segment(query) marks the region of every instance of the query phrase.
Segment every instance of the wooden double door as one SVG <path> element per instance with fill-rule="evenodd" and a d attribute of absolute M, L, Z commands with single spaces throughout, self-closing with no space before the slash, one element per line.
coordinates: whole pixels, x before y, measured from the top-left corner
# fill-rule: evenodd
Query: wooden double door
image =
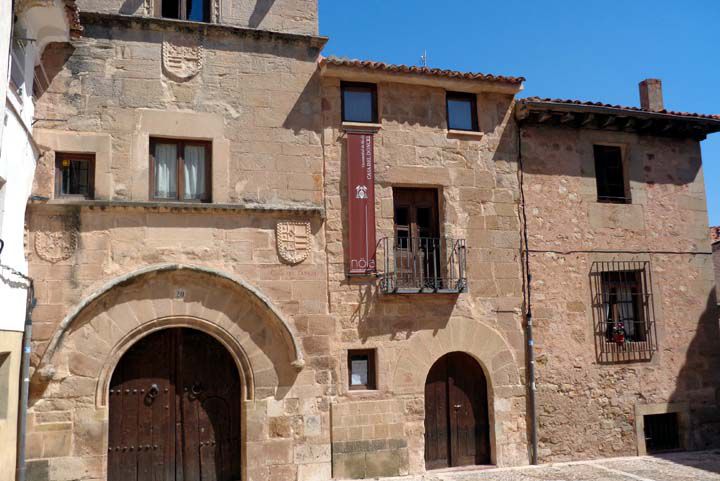
<path fill-rule="evenodd" d="M 487 464 L 491 463 L 487 393 L 487 383 L 481 367 L 471 356 L 460 352 L 454 352 L 441 357 L 432 367 L 428 375 L 425 387 L 425 457 L 427 469 L 434 469 L 458 466 Z"/>
<path fill-rule="evenodd" d="M 235 481 L 240 479 L 240 427 L 241 391 L 237 368 L 227 350 L 214 338 L 197 330 L 173 327 L 150 334 L 133 345 L 118 363 L 111 380 L 109 398 L 108 481 Z"/>

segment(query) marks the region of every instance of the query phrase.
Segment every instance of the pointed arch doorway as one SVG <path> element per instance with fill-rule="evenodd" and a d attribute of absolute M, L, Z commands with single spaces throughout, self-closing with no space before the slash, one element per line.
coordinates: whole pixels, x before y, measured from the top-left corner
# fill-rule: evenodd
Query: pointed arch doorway
<path fill-rule="evenodd" d="M 109 393 L 108 481 L 233 481 L 241 478 L 240 465 L 241 386 L 236 365 L 225 347 L 211 336 L 198 330 L 187 328 L 167 328 L 150 334 L 138 341 L 121 358 L 112 375 Z"/>
<path fill-rule="evenodd" d="M 487 382 L 482 368 L 474 358 L 463 352 L 452 352 L 441 357 L 430 369 L 425 383 L 425 452 L 426 470 L 459 466 L 489 464 L 491 460 L 487 388 Z"/>

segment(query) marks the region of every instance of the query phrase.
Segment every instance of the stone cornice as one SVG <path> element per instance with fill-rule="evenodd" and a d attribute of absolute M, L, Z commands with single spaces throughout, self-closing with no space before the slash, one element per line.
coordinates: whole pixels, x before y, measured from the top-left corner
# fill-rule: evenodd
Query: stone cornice
<path fill-rule="evenodd" d="M 209 23 L 163 18 L 95 12 L 80 12 L 80 18 L 82 25 L 102 25 L 108 27 L 120 27 L 142 29 L 152 28 L 160 30 L 165 29 L 173 29 L 177 31 L 183 31 L 208 35 L 213 34 L 228 34 L 261 40 L 277 41 L 304 44 L 320 51 L 328 41 L 328 37 L 289 33 L 249 28 L 230 25 Z"/>
<path fill-rule="evenodd" d="M 68 210 L 83 208 L 93 210 L 143 210 L 155 212 L 174 212 L 197 213 L 217 212 L 228 213 L 260 213 L 281 214 L 310 215 L 325 219 L 325 208 L 318 206 L 295 204 L 267 204 L 253 203 L 231 204 L 205 203 L 174 202 L 135 201 L 103 200 L 52 199 L 47 201 L 31 200 L 28 205 L 31 209 L 45 209 Z"/>

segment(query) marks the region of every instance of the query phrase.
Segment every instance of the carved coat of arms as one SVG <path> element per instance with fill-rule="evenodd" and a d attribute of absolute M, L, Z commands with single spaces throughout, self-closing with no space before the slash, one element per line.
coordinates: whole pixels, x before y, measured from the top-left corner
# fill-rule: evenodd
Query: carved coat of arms
<path fill-rule="evenodd" d="M 276 226 L 276 232 L 278 251 L 281 258 L 286 262 L 292 264 L 296 264 L 301 262 L 307 258 L 309 254 L 311 243 L 310 222 L 279 222 Z"/>
<path fill-rule="evenodd" d="M 164 39 L 162 46 L 162 61 L 164 73 L 169 77 L 179 81 L 185 81 L 190 79 L 197 75 L 201 70 L 204 62 L 204 50 L 199 41 L 179 37 L 171 39 Z"/>
<path fill-rule="evenodd" d="M 76 250 L 78 234 L 77 233 L 77 222 L 74 217 L 65 215 L 56 215 L 42 218 L 38 223 L 34 237 L 34 241 L 35 251 L 41 259 L 54 263 L 70 258 Z"/>

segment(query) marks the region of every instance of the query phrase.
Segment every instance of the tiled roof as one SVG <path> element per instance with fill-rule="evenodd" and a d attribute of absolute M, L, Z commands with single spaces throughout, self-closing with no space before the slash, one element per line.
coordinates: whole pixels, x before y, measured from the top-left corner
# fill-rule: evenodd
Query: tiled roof
<path fill-rule="evenodd" d="M 529 97 L 521 100 L 537 102 L 542 102 L 568 104 L 583 106 L 589 106 L 609 108 L 651 113 L 657 113 L 676 116 L 689 117 L 712 120 L 720 120 L 720 115 L 716 115 L 693 113 L 666 110 L 658 111 L 652 111 L 643 109 L 639 107 L 616 105 L 598 102 L 593 102 L 568 99 L 558 99 L 534 97 Z"/>
<path fill-rule="evenodd" d="M 710 233 L 711 243 L 713 244 L 717 242 L 720 242 L 720 226 L 716 226 L 714 227 L 710 227 Z"/>
<path fill-rule="evenodd" d="M 389 64 L 381 62 L 367 61 L 335 57 L 326 57 L 321 59 L 321 65 L 330 65 L 355 68 L 385 72 L 396 73 L 426 75 L 431 76 L 467 80 L 478 80 L 494 82 L 508 83 L 518 85 L 525 81 L 525 77 L 514 77 L 468 72 L 463 72 L 443 69 L 413 66 Z"/>

